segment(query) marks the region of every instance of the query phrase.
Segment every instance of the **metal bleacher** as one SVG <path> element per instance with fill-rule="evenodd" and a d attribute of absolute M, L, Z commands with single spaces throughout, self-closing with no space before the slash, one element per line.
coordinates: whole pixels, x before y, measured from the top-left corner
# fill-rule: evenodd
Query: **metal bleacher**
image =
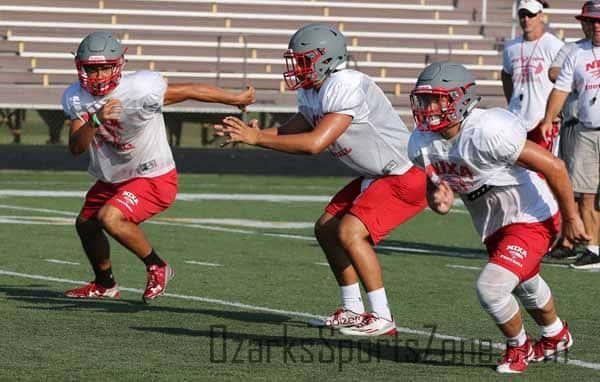
<path fill-rule="evenodd" d="M 513 0 L 490 0 L 487 21 L 482 22 L 479 12 L 481 0 L 334 1 L 272 0 L 84 0 L 76 1 L 62 0 L 2 0 L 0 4 L 0 26 L 4 39 L 0 41 L 0 108 L 15 107 L 38 109 L 59 109 L 60 96 L 65 87 L 76 79 L 72 53 L 85 35 L 94 30 L 109 30 L 118 35 L 128 50 L 126 70 L 152 69 L 160 71 L 172 82 L 202 81 L 233 90 L 251 84 L 257 88 L 257 103 L 249 110 L 260 112 L 294 112 L 295 94 L 287 91 L 282 81 L 283 62 L 282 54 L 292 33 L 301 25 L 312 22 L 324 22 L 337 26 L 347 37 L 351 58 L 350 65 L 372 76 L 384 90 L 401 115 L 408 116 L 408 94 L 419 72 L 432 60 L 449 59 L 463 63 L 474 72 L 485 106 L 505 105 L 499 75 L 501 68 L 501 37 L 510 37 Z M 557 0 L 555 9 L 548 10 L 549 24 L 564 38 L 576 38 L 580 33 L 573 16 L 577 11 L 571 2 Z M 189 102 L 178 106 L 172 110 L 199 112 L 218 112 L 231 109 Z"/>

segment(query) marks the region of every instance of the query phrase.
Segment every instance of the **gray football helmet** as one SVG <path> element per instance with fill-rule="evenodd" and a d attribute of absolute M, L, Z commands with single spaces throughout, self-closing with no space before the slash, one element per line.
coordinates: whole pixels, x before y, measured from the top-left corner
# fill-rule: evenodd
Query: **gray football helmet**
<path fill-rule="evenodd" d="M 410 95 L 412 112 L 416 123 L 419 130 L 436 132 L 441 131 L 452 125 L 463 120 L 477 104 L 480 98 L 476 94 L 475 80 L 471 74 L 463 65 L 448 61 L 432 63 L 423 70 L 419 76 L 416 84 Z"/>
<path fill-rule="evenodd" d="M 125 62 L 124 55 L 124 51 L 120 42 L 109 32 L 93 32 L 82 40 L 77 50 L 75 61 L 78 73 L 79 81 L 82 87 L 91 94 L 97 96 L 105 95 L 117 87 L 121 78 L 123 66 Z M 111 76 L 91 79 L 85 69 L 86 65 L 102 65 L 104 64 L 112 66 Z"/>
<path fill-rule="evenodd" d="M 327 24 L 316 23 L 307 25 L 299 29 L 290 39 L 288 49 L 283 55 L 286 62 L 286 72 L 282 75 L 289 89 L 294 90 L 301 88 L 307 89 L 312 88 L 314 84 L 322 81 L 342 64 L 348 60 L 347 48 L 345 38 L 342 33 Z"/>

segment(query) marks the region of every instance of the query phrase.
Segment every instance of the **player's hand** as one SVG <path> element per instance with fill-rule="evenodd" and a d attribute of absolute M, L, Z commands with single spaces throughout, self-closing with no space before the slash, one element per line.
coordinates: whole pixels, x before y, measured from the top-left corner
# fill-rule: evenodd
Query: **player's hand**
<path fill-rule="evenodd" d="M 111 98 L 101 107 L 96 114 L 101 123 L 107 120 L 119 120 L 121 116 L 123 109 L 121 102 L 115 98 Z"/>
<path fill-rule="evenodd" d="M 238 94 L 236 98 L 235 106 L 237 106 L 241 111 L 245 111 L 247 106 L 256 102 L 256 92 L 253 86 L 247 86 L 246 90 Z"/>
<path fill-rule="evenodd" d="M 450 186 L 445 181 L 441 181 L 437 186 L 430 182 L 429 185 L 430 189 L 428 191 L 428 203 L 431 209 L 436 212 L 440 214 L 447 214 L 452 207 L 454 200 L 454 194 Z"/>
<path fill-rule="evenodd" d="M 591 240 L 591 237 L 586 233 L 584 224 L 580 216 L 576 214 L 576 216 L 569 218 L 563 218 L 562 225 L 562 233 L 563 237 L 573 243 L 586 243 Z"/>
<path fill-rule="evenodd" d="M 539 129 L 541 135 L 546 142 L 550 142 L 554 137 L 553 127 L 552 122 L 548 122 L 544 120 L 542 120 L 536 127 L 536 129 Z"/>
<path fill-rule="evenodd" d="M 260 135 L 260 129 L 257 119 L 252 120 L 247 124 L 238 118 L 236 117 L 230 116 L 223 119 L 222 124 L 216 124 L 213 126 L 215 135 L 221 137 L 225 137 L 226 139 L 222 147 L 228 144 L 237 143 L 244 143 L 252 145 L 257 145 Z"/>

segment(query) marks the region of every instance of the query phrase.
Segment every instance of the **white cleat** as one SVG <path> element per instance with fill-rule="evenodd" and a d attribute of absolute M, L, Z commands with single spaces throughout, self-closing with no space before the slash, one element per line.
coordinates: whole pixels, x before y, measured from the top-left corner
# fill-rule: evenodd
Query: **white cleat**
<path fill-rule="evenodd" d="M 332 315 L 324 319 L 314 319 L 309 321 L 308 325 L 315 327 L 327 327 L 337 329 L 356 325 L 362 322 L 365 318 L 365 313 L 358 313 L 342 308 L 338 308 Z"/>
<path fill-rule="evenodd" d="M 390 320 L 380 317 L 374 313 L 369 313 L 364 316 L 364 320 L 360 323 L 356 325 L 342 328 L 340 329 L 340 333 L 345 335 L 360 336 L 372 336 L 389 335 L 393 336 L 397 333 L 395 321 L 394 319 Z"/>

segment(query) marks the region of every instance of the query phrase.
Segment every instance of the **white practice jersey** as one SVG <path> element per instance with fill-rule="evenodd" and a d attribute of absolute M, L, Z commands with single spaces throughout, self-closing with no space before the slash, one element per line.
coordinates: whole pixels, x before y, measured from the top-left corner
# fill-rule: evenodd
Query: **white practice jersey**
<path fill-rule="evenodd" d="M 555 86 L 556 89 L 567 92 L 576 91 L 579 96 L 578 118 L 586 128 L 596 128 L 600 127 L 600 47 L 592 47 L 592 41 L 588 40 L 576 46 L 578 47 L 568 55 L 563 65 L 559 76 L 556 81 Z"/>
<path fill-rule="evenodd" d="M 573 90 L 569 95 L 563 107 L 561 117 L 563 121 L 568 121 L 578 117 L 578 94 L 576 90 Z M 565 44 L 560 50 L 552 63 L 551 68 L 562 68 L 563 65 L 567 57 L 573 53 L 577 48 L 587 40 L 585 39 L 581 39 L 577 41 Z"/>
<path fill-rule="evenodd" d="M 345 69 L 334 73 L 326 80 L 318 92 L 313 89 L 301 89 L 298 93 L 298 110 L 314 128 L 327 113 L 339 113 L 353 117 L 350 127 L 328 148 L 330 152 L 348 166 L 366 177 L 375 177 L 383 175 L 397 175 L 402 174 L 412 167 L 406 152 L 410 133 L 382 91 L 369 76 L 355 70 Z"/>
<path fill-rule="evenodd" d="M 516 164 L 526 142 L 526 125 L 519 117 L 507 110 L 498 108 L 488 110 L 476 109 L 463 121 L 461 129 L 458 135 L 449 140 L 444 139 L 440 134 L 415 130 L 412 134 L 409 143 L 409 156 L 416 165 L 426 169 L 427 173 L 448 183 L 453 190 L 459 194 L 470 214 L 476 229 L 483 240 L 500 228 L 513 223 L 530 223 L 543 221 L 554 215 L 558 210 L 557 204 L 545 181 L 536 174 Z"/>
<path fill-rule="evenodd" d="M 89 172 L 99 180 L 110 183 L 119 183 L 137 177 L 155 177 L 166 173 L 175 168 L 174 160 L 167 139 L 162 109 L 167 83 L 159 73 L 151 71 L 139 71 L 122 77 L 118 86 L 109 95 L 96 97 L 81 88 L 79 82 L 72 83 L 64 93 L 62 99 L 63 110 L 69 118 L 87 120 L 89 114 L 96 112 L 111 98 L 119 99 L 123 108 L 119 121 L 107 120 L 98 128 L 89 148 L 90 156 Z"/>
<path fill-rule="evenodd" d="M 517 37 L 506 44 L 503 53 L 503 71 L 512 76 L 513 90 L 512 96 L 509 102 L 508 109 L 518 115 L 525 120 L 529 130 L 533 129 L 544 116 L 546 104 L 553 85 L 548 76 L 548 71 L 556 55 L 564 43 L 552 34 L 545 32 L 540 39 L 533 41 L 524 41 L 522 36 Z"/>

